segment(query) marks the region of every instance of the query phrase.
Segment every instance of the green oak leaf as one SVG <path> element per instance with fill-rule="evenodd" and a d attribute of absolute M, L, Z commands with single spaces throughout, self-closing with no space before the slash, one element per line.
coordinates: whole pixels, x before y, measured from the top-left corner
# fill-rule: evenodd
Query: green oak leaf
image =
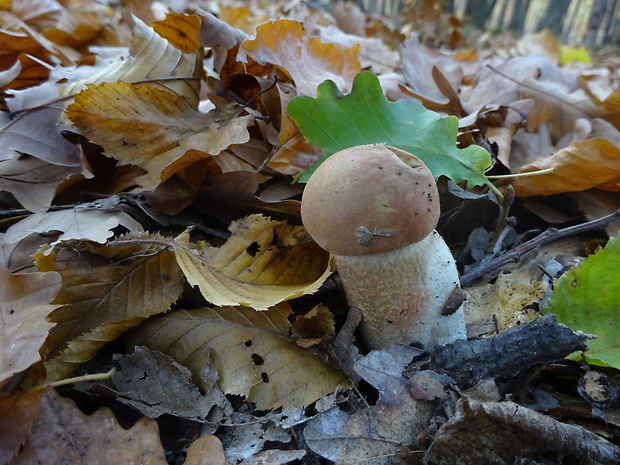
<path fill-rule="evenodd" d="M 596 335 L 597 338 L 588 342 L 588 358 L 591 363 L 610 365 L 620 369 L 620 266 L 620 239 L 617 237 L 609 240 L 604 249 L 600 249 L 575 268 L 570 270 L 558 279 L 545 312 L 555 314 L 560 322 L 572 328 Z"/>
<path fill-rule="evenodd" d="M 327 80 L 318 86 L 316 98 L 301 96 L 294 98 L 288 105 L 289 116 L 297 125 L 308 143 L 320 147 L 323 153 L 321 159 L 313 166 L 303 171 L 298 177 L 297 181 L 306 182 L 317 167 L 329 156 L 345 148 L 363 144 L 380 143 L 397 147 L 415 155 L 427 165 L 437 180 L 442 174 L 457 183 L 466 180 L 469 187 L 480 185 L 492 185 L 483 173 L 491 164 L 490 154 L 482 147 L 473 145 L 463 149 L 457 149 L 458 119 L 453 116 L 443 118 L 438 114 L 423 107 L 419 102 L 411 100 L 388 101 L 384 95 L 378 78 L 369 72 L 363 71 L 354 78 L 351 94 L 345 95 L 340 92 L 333 81 Z"/>

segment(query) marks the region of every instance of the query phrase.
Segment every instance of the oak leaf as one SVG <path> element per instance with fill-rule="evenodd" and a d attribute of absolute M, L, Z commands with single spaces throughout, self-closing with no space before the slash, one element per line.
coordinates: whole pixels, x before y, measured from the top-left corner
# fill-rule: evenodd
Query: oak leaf
<path fill-rule="evenodd" d="M 44 463 L 51 465 L 59 465 L 69 463 L 96 463 L 102 465 L 138 463 L 153 465 L 167 465 L 165 454 L 159 438 L 159 429 L 155 421 L 147 418 L 142 418 L 129 429 L 123 429 L 110 410 L 106 408 L 100 409 L 90 416 L 83 414 L 72 401 L 64 398 L 48 388 L 41 399 L 40 412 L 22 450 L 10 463 L 10 465 L 26 465 Z"/>
<path fill-rule="evenodd" d="M 258 26 L 255 39 L 243 41 L 239 49 L 237 59 L 247 63 L 247 56 L 262 64 L 270 63 L 283 69 L 294 80 L 298 93 L 302 95 L 315 96 L 318 84 L 330 78 L 341 88 L 349 90 L 355 75 L 361 70 L 358 58 L 359 49 L 357 45 L 347 49 L 330 44 L 325 44 L 315 37 L 306 37 L 302 23 L 290 20 L 277 20 Z"/>

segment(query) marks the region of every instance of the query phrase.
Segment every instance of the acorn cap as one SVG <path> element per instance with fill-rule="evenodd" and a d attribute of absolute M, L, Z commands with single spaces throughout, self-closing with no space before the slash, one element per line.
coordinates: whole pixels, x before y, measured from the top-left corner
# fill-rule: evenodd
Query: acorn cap
<path fill-rule="evenodd" d="M 420 241 L 433 231 L 437 224 L 440 212 L 439 196 L 433 175 L 420 159 L 400 149 L 380 144 L 372 144 L 348 148 L 330 156 L 315 171 L 304 188 L 301 210 L 302 220 L 308 232 L 321 247 L 335 255 L 368 255 L 392 251 Z"/>

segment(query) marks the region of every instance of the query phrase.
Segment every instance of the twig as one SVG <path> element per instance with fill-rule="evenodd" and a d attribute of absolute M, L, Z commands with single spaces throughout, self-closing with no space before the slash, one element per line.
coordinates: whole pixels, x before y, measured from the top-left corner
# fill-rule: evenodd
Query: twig
<path fill-rule="evenodd" d="M 568 227 L 563 229 L 549 228 L 537 236 L 513 249 L 466 273 L 461 277 L 460 282 L 462 287 L 466 286 L 477 279 L 502 267 L 509 263 L 518 261 L 522 255 L 538 247 L 568 237 L 585 232 L 601 229 L 614 220 L 620 219 L 620 208 L 614 212 L 601 218 L 577 225 Z"/>

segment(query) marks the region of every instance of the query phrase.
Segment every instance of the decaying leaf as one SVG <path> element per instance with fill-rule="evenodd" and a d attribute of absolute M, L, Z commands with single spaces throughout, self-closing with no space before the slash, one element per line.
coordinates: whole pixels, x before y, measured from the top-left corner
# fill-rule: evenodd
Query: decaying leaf
<path fill-rule="evenodd" d="M 332 392 L 339 386 L 348 387 L 349 383 L 344 375 L 328 365 L 320 355 L 297 345 L 291 333 L 291 325 L 288 319 L 292 314 L 290 307 L 284 303 L 261 312 L 245 307 L 219 307 L 190 310 L 177 310 L 167 315 L 149 320 L 135 333 L 132 342 L 163 352 L 191 370 L 195 378 L 199 378 L 202 367 L 209 363 L 216 367 L 220 377 L 218 385 L 224 393 L 244 395 L 248 401 L 255 402 L 259 409 L 272 409 L 284 406 L 305 406 Z"/>
<path fill-rule="evenodd" d="M 456 415 L 439 429 L 431 446 L 425 455 L 425 463 L 432 465 L 442 465 L 446 463 L 473 465 L 484 463 L 503 465 L 513 465 L 516 460 L 536 460 L 546 454 L 560 454 L 565 460 L 593 464 L 615 464 L 620 456 L 620 448 L 597 435 L 577 426 L 563 423 L 513 402 L 480 402 L 472 399 L 462 398 L 457 405 Z"/>
<path fill-rule="evenodd" d="M 357 145 L 380 143 L 397 147 L 416 155 L 427 165 L 436 178 L 445 175 L 456 183 L 467 180 L 469 186 L 490 184 L 483 172 L 491 165 L 490 154 L 481 147 L 472 145 L 464 149 L 457 149 L 456 142 L 459 121 L 454 117 L 441 118 L 437 113 L 425 109 L 419 102 L 403 100 L 391 103 L 385 98 L 378 79 L 372 73 L 362 72 L 355 77 L 351 94 L 343 95 L 332 81 L 326 81 L 319 86 L 316 99 L 308 97 L 298 97 L 292 100 L 288 108 L 289 115 L 298 126 L 309 143 L 319 146 L 324 153 L 318 163 L 301 174 L 300 181 L 306 181 L 322 160 L 343 149 Z"/>
<path fill-rule="evenodd" d="M 167 465 L 165 454 L 159 438 L 159 431 L 156 421 L 143 417 L 130 429 L 123 429 L 109 409 L 101 409 L 89 416 L 83 414 L 72 401 L 62 398 L 52 389 L 47 389 L 41 401 L 40 412 L 22 450 L 10 463 L 10 465 L 27 465 L 41 463 L 52 465 L 59 465 L 69 463 L 96 463 L 101 465 L 127 463 L 140 463 L 154 465 Z"/>
<path fill-rule="evenodd" d="M 409 393 L 409 381 L 402 374 L 406 366 L 419 351 L 411 347 L 394 344 L 380 351 L 374 351 L 356 364 L 356 371 L 365 379 L 378 389 L 381 396 L 376 405 L 367 408 L 360 412 L 349 414 L 336 407 L 310 420 L 304 431 L 304 436 L 310 448 L 316 453 L 337 463 L 362 463 L 368 465 L 394 465 L 403 463 L 411 452 L 417 435 L 427 426 L 433 411 L 432 403 L 414 399 Z"/>
<path fill-rule="evenodd" d="M 62 290 L 53 303 L 64 306 L 50 315 L 50 321 L 56 324 L 45 343 L 45 359 L 46 376 L 47 380 L 60 380 L 71 374 L 79 365 L 93 357 L 100 348 L 149 316 L 165 312 L 180 296 L 184 283 L 173 253 L 164 246 L 151 243 L 149 239 L 157 240 L 158 236 L 134 234 L 124 238 L 137 240 L 121 246 L 112 246 L 84 243 L 71 243 L 72 248 L 85 256 L 91 255 L 93 265 L 87 262 L 81 266 L 57 262 L 58 251 L 47 257 L 40 251 L 35 257 L 38 268 L 48 270 L 56 270 L 62 277 Z M 103 258 L 113 258 L 112 262 L 105 259 L 103 265 L 95 266 Z M 30 382 L 36 382 L 38 374 L 33 374 Z"/>
<path fill-rule="evenodd" d="M 311 240 L 303 227 L 291 226 L 282 221 L 277 221 L 255 214 L 238 221 L 233 222 L 229 228 L 232 234 L 225 244 L 219 248 L 211 247 L 189 248 L 188 234 L 180 235 L 174 248 L 177 260 L 189 283 L 198 287 L 207 301 L 215 305 L 246 305 L 258 310 L 263 310 L 285 300 L 316 292 L 332 271 L 328 254 Z"/>
<path fill-rule="evenodd" d="M 113 378 L 118 400 L 137 409 L 150 418 L 157 418 L 164 414 L 200 421 L 205 421 L 212 409 L 217 405 L 225 405 L 227 401 L 221 391 L 212 387 L 203 396 L 197 387 L 191 381 L 191 373 L 187 368 L 180 365 L 166 355 L 140 346 L 135 348 L 134 354 L 115 357 L 120 366 Z M 207 365 L 201 372 L 205 378 L 204 382 L 214 385 L 217 379 L 217 374 L 214 369 L 212 379 L 206 379 L 208 375 Z"/>
<path fill-rule="evenodd" d="M 54 272 L 44 273 L 14 274 L 10 273 L 6 265 L 4 254 L 4 247 L 0 245 L 0 387 L 13 375 L 25 370 L 40 360 L 39 351 L 54 324 L 48 321 L 46 317 L 59 305 L 50 304 L 61 290 L 61 278 L 59 274 Z"/>
<path fill-rule="evenodd" d="M 571 327 L 597 336 L 597 338 L 589 342 L 587 355 L 595 363 L 601 362 L 620 368 L 620 347 L 618 343 L 620 339 L 620 273 L 618 266 L 620 259 L 620 238 L 616 237 L 609 240 L 605 248 L 586 258 L 584 262 L 562 276 L 557 282 L 545 311 L 556 315 L 561 322 Z"/>

